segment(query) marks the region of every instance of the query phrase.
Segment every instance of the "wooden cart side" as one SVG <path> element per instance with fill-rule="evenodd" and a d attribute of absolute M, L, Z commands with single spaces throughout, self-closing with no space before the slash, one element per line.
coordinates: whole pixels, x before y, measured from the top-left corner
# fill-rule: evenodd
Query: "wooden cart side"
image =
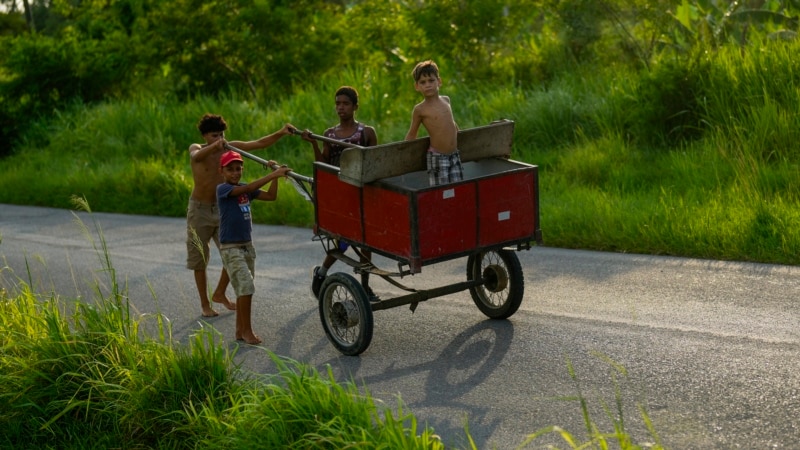
<path fill-rule="evenodd" d="M 341 168 L 339 176 L 342 181 L 359 187 L 382 178 L 387 178 L 426 169 L 426 161 L 425 154 L 430 145 L 428 136 L 414 140 L 395 142 L 372 147 L 346 149 L 341 156 Z M 514 121 L 502 120 L 489 125 L 462 130 L 458 134 L 458 145 L 462 162 L 476 161 L 492 157 L 510 158 L 513 139 Z"/>

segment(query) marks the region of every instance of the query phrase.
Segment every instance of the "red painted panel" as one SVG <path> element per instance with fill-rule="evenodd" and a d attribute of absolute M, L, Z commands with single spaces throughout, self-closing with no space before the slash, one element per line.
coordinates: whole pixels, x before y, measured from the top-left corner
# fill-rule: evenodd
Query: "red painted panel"
<path fill-rule="evenodd" d="M 360 192 L 359 188 L 343 182 L 338 179 L 338 174 L 318 169 L 315 173 L 315 183 L 317 211 L 317 227 L 332 234 L 339 235 L 357 242 L 362 243 Z"/>
<path fill-rule="evenodd" d="M 366 245 L 396 255 L 410 259 L 412 255 L 411 240 L 412 240 L 410 195 L 391 191 L 370 185 L 365 185 L 363 189 L 365 236 Z"/>
<path fill-rule="evenodd" d="M 360 188 L 339 180 L 338 172 L 329 167 L 315 165 L 315 184 L 317 227 L 323 234 L 336 235 L 407 262 L 413 273 L 419 272 L 423 264 L 434 261 L 441 261 L 452 255 L 468 253 L 475 249 L 529 239 L 538 233 L 537 179 L 535 166 L 528 170 L 512 170 L 504 172 L 496 161 L 485 167 L 483 175 L 459 183 L 431 188 L 419 185 L 419 180 L 393 180 L 383 183 L 368 184 Z"/>
<path fill-rule="evenodd" d="M 535 208 L 534 175 L 533 171 L 523 171 L 497 177 L 479 180 L 479 227 L 480 231 L 479 242 L 480 246 L 486 246 L 532 236 L 536 226 Z"/>
<path fill-rule="evenodd" d="M 465 184 L 445 185 L 429 191 L 419 192 L 417 209 L 419 251 L 422 261 L 472 249 L 476 247 L 477 227 L 476 187 L 475 183 L 463 183 Z"/>

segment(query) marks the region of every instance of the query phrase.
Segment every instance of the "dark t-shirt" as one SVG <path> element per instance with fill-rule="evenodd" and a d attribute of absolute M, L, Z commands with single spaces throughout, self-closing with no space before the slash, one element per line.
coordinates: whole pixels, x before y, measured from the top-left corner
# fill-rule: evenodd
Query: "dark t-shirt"
<path fill-rule="evenodd" d="M 365 131 L 364 133 L 365 126 L 358 122 L 356 131 L 348 137 L 341 138 L 336 135 L 336 131 L 338 125 L 325 130 L 324 136 L 343 142 L 363 146 L 367 146 L 367 139 Z M 335 166 L 340 166 L 340 160 L 341 154 L 347 147 L 331 143 L 329 143 L 329 159 L 328 163 Z"/>
<path fill-rule="evenodd" d="M 237 197 L 228 196 L 236 186 L 228 183 L 222 183 L 217 186 L 217 198 L 220 220 L 219 238 L 221 244 L 230 243 L 250 242 L 252 233 L 251 204 L 251 200 L 258 197 L 262 190 L 257 190 L 248 194 L 243 194 Z M 244 185 L 243 182 L 238 185 Z"/>

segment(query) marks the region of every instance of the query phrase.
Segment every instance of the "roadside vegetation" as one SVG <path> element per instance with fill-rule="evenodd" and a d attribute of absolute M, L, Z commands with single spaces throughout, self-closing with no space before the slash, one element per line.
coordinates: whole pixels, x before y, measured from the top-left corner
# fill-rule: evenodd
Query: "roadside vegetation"
<path fill-rule="evenodd" d="M 384 408 L 352 382 L 336 382 L 331 373 L 321 374 L 307 366 L 270 354 L 277 370 L 271 374 L 246 373 L 232 360 L 235 354 L 212 327 L 197 330 L 187 343 L 174 342 L 168 320 L 158 315 L 134 317 L 124 291 L 116 284 L 112 295 L 89 304 L 84 300 L 67 301 L 55 295 L 43 297 L 21 282 L 18 295 L 0 295 L 1 329 L 0 378 L 0 448 L 120 449 L 357 448 L 438 449 L 445 448 L 432 431 L 418 426 L 416 418 L 401 407 Z M 145 329 L 154 329 L 158 332 L 150 336 Z"/>

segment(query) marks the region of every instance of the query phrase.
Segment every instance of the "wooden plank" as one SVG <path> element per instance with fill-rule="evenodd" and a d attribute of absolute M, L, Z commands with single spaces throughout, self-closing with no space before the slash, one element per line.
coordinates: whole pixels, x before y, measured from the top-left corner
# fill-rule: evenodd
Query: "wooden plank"
<path fill-rule="evenodd" d="M 340 169 L 339 178 L 343 181 L 359 187 L 374 180 L 426 169 L 425 152 L 429 146 L 427 137 L 411 141 L 403 141 L 380 145 L 372 147 L 354 148 L 344 150 L 340 158 Z"/>
<path fill-rule="evenodd" d="M 414 140 L 394 142 L 371 147 L 345 149 L 341 156 L 339 177 L 342 181 L 359 187 L 379 179 L 396 176 L 415 171 L 426 170 L 426 162 L 425 153 L 429 147 L 429 137 Z M 475 161 L 492 157 L 510 157 L 513 140 L 514 121 L 502 120 L 486 126 L 460 130 L 458 134 L 458 145 L 462 162 Z"/>
<path fill-rule="evenodd" d="M 490 125 L 463 130 L 459 132 L 458 141 L 459 150 L 462 162 L 475 161 L 492 157 L 501 157 L 506 158 L 510 157 L 513 140 L 514 122 L 507 120 L 503 120 L 494 122 Z"/>

